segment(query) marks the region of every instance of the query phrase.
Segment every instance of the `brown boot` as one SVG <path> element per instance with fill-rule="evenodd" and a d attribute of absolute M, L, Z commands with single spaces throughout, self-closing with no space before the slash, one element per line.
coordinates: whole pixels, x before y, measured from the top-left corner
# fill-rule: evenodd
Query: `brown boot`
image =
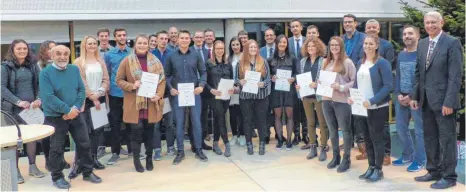
<path fill-rule="evenodd" d="M 387 166 L 391 164 L 391 159 L 390 155 L 386 155 L 384 156 L 383 165 L 386 166 Z"/>
<path fill-rule="evenodd" d="M 359 152 L 362 154 L 356 156 L 356 159 L 359 160 L 363 160 L 367 159 L 367 156 L 365 143 L 360 143 L 356 144 L 358 145 Z"/>

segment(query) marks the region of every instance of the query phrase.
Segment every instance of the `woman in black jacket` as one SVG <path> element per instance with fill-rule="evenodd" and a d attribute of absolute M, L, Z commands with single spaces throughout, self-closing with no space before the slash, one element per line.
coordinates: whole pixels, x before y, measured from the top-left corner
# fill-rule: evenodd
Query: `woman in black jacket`
<path fill-rule="evenodd" d="M 206 65 L 207 73 L 207 79 L 206 88 L 214 97 L 218 97 L 222 96 L 222 92 L 218 90 L 221 79 L 233 80 L 233 70 L 232 66 L 228 61 L 226 57 L 225 50 L 225 45 L 221 40 L 216 40 L 213 46 L 212 58 L 208 60 Z M 214 112 L 214 119 L 216 120 L 214 128 L 214 137 L 213 150 L 217 155 L 221 155 L 223 153 L 218 144 L 220 136 L 221 136 L 225 146 L 225 151 L 224 155 L 227 157 L 231 156 L 231 151 L 227 133 L 225 115 L 229 107 L 230 100 L 223 100 L 218 98 L 214 98 L 210 100 L 210 104 L 213 108 Z M 228 94 L 233 94 L 234 90 L 232 86 L 229 90 Z"/>
<path fill-rule="evenodd" d="M 15 39 L 9 47 L 6 60 L 2 65 L 1 70 L 1 109 L 14 116 L 16 121 L 21 124 L 26 124 L 18 114 L 23 110 L 31 108 L 39 108 L 41 105 L 41 101 L 38 95 L 38 83 L 39 69 L 32 53 L 26 41 L 19 39 Z M 26 149 L 28 155 L 29 165 L 29 175 L 39 178 L 46 176 L 43 172 L 39 170 L 35 163 L 36 157 L 36 142 L 28 142 Z M 17 151 L 17 175 L 18 183 L 24 183 L 24 179 L 21 174 L 18 167 L 19 153 Z"/>
<path fill-rule="evenodd" d="M 276 147 L 279 151 L 283 146 L 284 140 L 282 135 L 282 115 L 283 111 L 285 111 L 287 122 L 286 126 L 287 134 L 286 149 L 290 151 L 292 147 L 291 136 L 294 124 L 293 119 L 293 107 L 297 96 L 296 92 L 295 87 L 290 85 L 295 81 L 296 68 L 298 64 L 298 61 L 294 55 L 289 54 L 288 47 L 288 41 L 285 35 L 280 35 L 276 40 L 275 46 L 275 51 L 273 56 L 269 60 L 271 71 L 273 86 L 273 88 L 270 99 L 271 100 L 270 104 L 272 109 L 274 110 L 275 118 L 275 124 L 276 132 L 279 138 Z M 291 72 L 291 77 L 285 80 L 289 83 L 289 91 L 283 91 L 277 89 L 277 81 L 280 77 L 277 77 L 277 70 L 282 70 Z"/>

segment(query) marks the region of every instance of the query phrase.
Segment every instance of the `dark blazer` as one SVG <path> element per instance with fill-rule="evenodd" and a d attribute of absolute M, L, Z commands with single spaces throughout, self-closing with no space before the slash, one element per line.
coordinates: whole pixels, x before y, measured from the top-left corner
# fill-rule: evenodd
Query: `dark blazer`
<path fill-rule="evenodd" d="M 352 60 L 354 64 L 357 64 L 360 59 L 362 59 L 363 53 L 363 43 L 366 36 L 366 34 L 358 31 L 356 30 L 354 33 L 352 38 L 356 39 L 355 40 L 351 53 L 348 55 L 347 56 Z M 342 36 L 343 40 L 348 39 L 348 38 L 347 34 L 345 34 Z M 343 51 L 345 51 L 344 49 Z"/>
<path fill-rule="evenodd" d="M 204 57 L 204 65 L 206 66 L 207 61 L 209 60 L 208 56 L 209 52 L 208 51 L 205 47 L 204 45 L 201 46 L 202 54 L 204 55 L 203 59 Z M 212 94 L 206 89 L 204 89 L 204 90 L 201 94 L 202 97 L 206 97 L 206 96 L 208 97 Z M 201 53 L 196 49 L 194 45 L 189 48 L 192 51 L 199 53 L 201 56 L 202 57 Z"/>
<path fill-rule="evenodd" d="M 412 100 L 415 100 L 419 102 L 419 106 L 423 106 L 424 100 L 427 99 L 429 106 L 433 111 L 441 111 L 443 106 L 455 109 L 460 109 L 459 95 L 464 61 L 462 47 L 460 41 L 444 32 L 442 33 L 431 56 L 431 61 L 429 66 L 426 70 L 426 62 L 429 45 L 429 37 L 422 39 L 418 45 L 417 63 L 415 73 L 415 82 L 411 96 Z"/>
<path fill-rule="evenodd" d="M 372 98 L 367 98 L 371 104 L 371 105 L 375 104 L 376 105 L 381 105 L 390 101 L 390 93 L 393 89 L 393 76 L 391 70 L 391 64 L 385 58 L 379 57 L 372 68 L 369 69 L 371 82 L 372 84 L 372 88 L 374 95 Z M 356 66 L 356 70 L 359 71 L 362 62 L 362 58 Z M 354 88 L 358 88 L 357 76 L 355 79 Z"/>
<path fill-rule="evenodd" d="M 288 45 L 289 53 L 295 55 L 299 62 L 302 58 L 301 52 L 299 49 L 298 53 L 295 53 L 296 50 L 294 37 L 290 37 L 289 39 L 288 37 Z M 306 40 L 306 37 L 304 36 L 302 36 L 302 43 L 300 46 L 301 49 L 303 45 L 302 44 L 304 44 Z"/>

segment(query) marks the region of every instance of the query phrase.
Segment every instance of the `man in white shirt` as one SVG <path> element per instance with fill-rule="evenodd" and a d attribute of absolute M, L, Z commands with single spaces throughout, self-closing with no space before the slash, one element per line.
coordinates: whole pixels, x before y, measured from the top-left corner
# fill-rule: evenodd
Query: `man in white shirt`
<path fill-rule="evenodd" d="M 204 46 L 205 48 L 208 52 L 208 57 L 209 59 L 212 55 L 213 48 L 213 44 L 215 40 L 215 34 L 213 30 L 211 29 L 206 29 L 204 32 L 205 43 Z"/>
<path fill-rule="evenodd" d="M 264 33 L 264 37 L 266 41 L 266 46 L 262 47 L 260 50 L 260 55 L 265 59 L 272 57 L 275 50 L 275 44 L 276 36 L 274 31 L 272 28 L 268 28 Z"/>

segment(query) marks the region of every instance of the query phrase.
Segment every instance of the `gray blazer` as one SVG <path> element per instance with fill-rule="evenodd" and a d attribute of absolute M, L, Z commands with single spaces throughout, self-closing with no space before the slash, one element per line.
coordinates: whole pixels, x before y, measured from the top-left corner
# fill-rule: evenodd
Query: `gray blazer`
<path fill-rule="evenodd" d="M 288 45 L 289 53 L 295 55 L 299 62 L 302 58 L 301 51 L 300 51 L 297 53 L 295 53 L 296 46 L 295 48 L 295 42 L 294 37 L 290 37 L 289 39 L 288 37 Z M 303 44 L 305 44 L 304 43 L 306 39 L 306 37 L 304 36 L 302 36 L 303 40 L 302 39 Z M 301 49 L 303 45 L 302 45 L 300 45 Z"/>
<path fill-rule="evenodd" d="M 443 106 L 455 109 L 460 109 L 459 98 L 460 100 L 459 93 L 461 82 L 464 60 L 462 47 L 460 41 L 444 32 L 443 31 L 431 56 L 431 61 L 429 66 L 426 70 L 426 62 L 429 45 L 429 37 L 423 39 L 419 42 L 418 47 L 415 76 L 415 82 L 411 98 L 419 102 L 419 106 L 422 107 L 426 98 L 432 110 L 437 111 L 441 111 Z"/>

